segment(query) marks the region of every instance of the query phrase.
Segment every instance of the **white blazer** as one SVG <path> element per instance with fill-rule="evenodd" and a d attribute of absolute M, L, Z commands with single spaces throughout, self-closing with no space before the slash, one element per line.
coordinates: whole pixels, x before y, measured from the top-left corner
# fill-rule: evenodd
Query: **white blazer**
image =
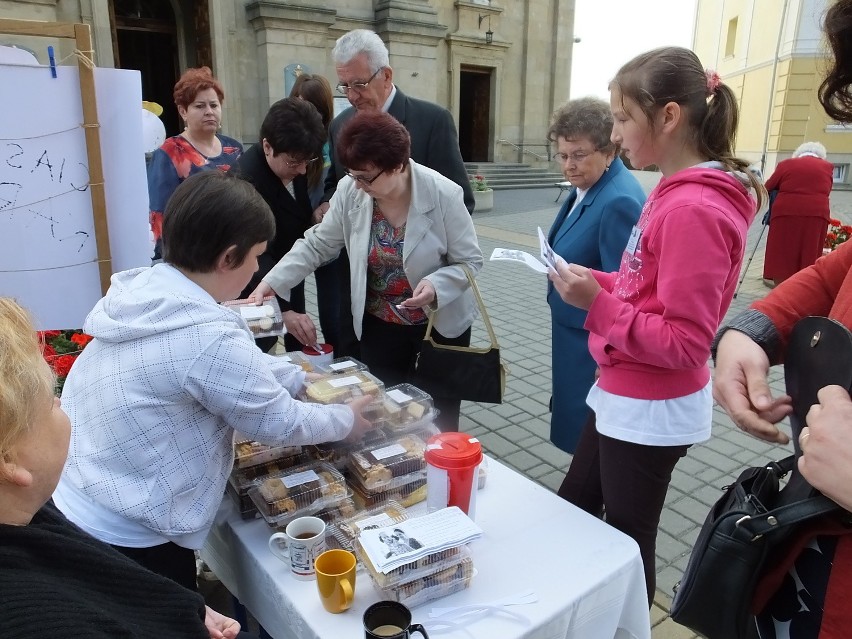
<path fill-rule="evenodd" d="M 435 287 L 437 313 L 434 326 L 445 337 L 456 338 L 471 325 L 477 314 L 476 302 L 461 264 L 467 265 L 474 277 L 482 267 L 483 259 L 472 220 L 465 206 L 461 187 L 430 168 L 409 160 L 412 179 L 412 196 L 406 224 L 403 253 L 403 270 L 413 289 L 424 277 Z M 345 175 L 340 181 L 322 222 L 309 230 L 263 279 L 284 299 L 289 299 L 290 289 L 300 283 L 318 267 L 335 258 L 343 247 L 347 249 L 350 265 L 351 303 L 354 330 L 359 340 L 365 307 L 367 274 L 367 258 L 371 241 L 373 198 L 357 188 L 352 179 Z"/>

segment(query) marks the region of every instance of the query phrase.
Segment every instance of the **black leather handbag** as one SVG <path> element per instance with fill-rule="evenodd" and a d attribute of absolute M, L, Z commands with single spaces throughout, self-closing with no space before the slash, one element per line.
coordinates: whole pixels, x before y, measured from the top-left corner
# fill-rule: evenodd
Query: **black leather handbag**
<path fill-rule="evenodd" d="M 828 318 L 808 317 L 798 322 L 791 334 L 785 364 L 787 393 L 793 398 L 794 412 L 790 419 L 797 453 L 777 462 L 744 470 L 711 509 L 702 527 L 681 581 L 675 586 L 671 614 L 673 620 L 710 639 L 749 639 L 757 635 L 751 608 L 754 591 L 763 574 L 766 561 L 788 540 L 798 524 L 833 513 L 845 513 L 838 505 L 811 487 L 797 472 L 798 437 L 810 406 L 817 402 L 817 390 L 833 383 L 852 389 L 852 334 L 842 325 Z M 782 489 L 780 480 L 792 470 L 794 475 Z"/>
<path fill-rule="evenodd" d="M 434 341 L 431 334 L 436 313 L 431 314 L 420 352 L 417 357 L 413 383 L 435 397 L 489 403 L 502 403 L 507 370 L 500 357 L 499 345 L 477 285 L 469 270 L 464 268 L 490 339 L 490 345 L 484 348 L 443 345 Z"/>

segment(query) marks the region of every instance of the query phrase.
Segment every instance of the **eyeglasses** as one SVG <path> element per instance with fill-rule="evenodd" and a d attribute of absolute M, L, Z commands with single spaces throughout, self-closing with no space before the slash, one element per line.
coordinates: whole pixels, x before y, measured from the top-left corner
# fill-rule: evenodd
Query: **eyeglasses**
<path fill-rule="evenodd" d="M 354 90 L 359 93 L 365 90 L 371 82 L 384 67 L 379 67 L 367 81 L 363 82 L 354 82 L 348 85 L 342 83 L 337 85 L 336 88 L 339 93 L 346 96 L 350 90 Z"/>
<path fill-rule="evenodd" d="M 554 161 L 560 163 L 564 163 L 570 159 L 574 163 L 582 163 L 583 161 L 594 153 L 598 151 L 598 148 L 593 151 L 587 152 L 580 151 L 569 154 L 559 152 L 554 154 L 553 157 Z"/>
<path fill-rule="evenodd" d="M 357 183 L 364 184 L 369 186 L 385 172 L 384 168 L 377 174 L 371 178 L 367 178 L 363 176 L 354 175 L 350 171 L 346 170 L 346 175 L 353 179 Z"/>
<path fill-rule="evenodd" d="M 294 169 L 299 167 L 303 165 L 307 168 L 320 159 L 318 156 L 313 158 L 294 161 L 284 159 L 284 163 L 286 164 L 288 168 Z"/>

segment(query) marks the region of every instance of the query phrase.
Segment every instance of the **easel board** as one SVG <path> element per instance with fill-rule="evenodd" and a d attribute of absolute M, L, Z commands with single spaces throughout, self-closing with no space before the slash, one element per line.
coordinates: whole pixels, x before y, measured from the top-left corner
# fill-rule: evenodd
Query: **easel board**
<path fill-rule="evenodd" d="M 89 180 L 78 67 L 58 66 L 55 80 L 44 66 L 0 66 L 0 83 L 9 89 L 7 98 L 0 103 L 0 295 L 13 297 L 30 310 L 39 328 L 80 328 L 86 315 L 102 296 Z M 139 71 L 94 68 L 111 260 L 113 272 L 150 264 L 151 246 L 148 219 L 148 197 L 142 136 L 141 81 Z"/>

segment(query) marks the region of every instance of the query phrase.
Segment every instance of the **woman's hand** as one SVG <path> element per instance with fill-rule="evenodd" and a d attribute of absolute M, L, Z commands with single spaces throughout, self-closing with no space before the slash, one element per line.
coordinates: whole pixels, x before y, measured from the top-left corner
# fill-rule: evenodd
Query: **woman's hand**
<path fill-rule="evenodd" d="M 781 444 L 789 443 L 789 437 L 774 426 L 792 411 L 792 402 L 789 396 L 772 397 L 767 381 L 769 362 L 767 355 L 760 346 L 744 333 L 732 329 L 726 331 L 718 344 L 713 384 L 713 397 L 730 416 L 740 429 L 760 439 Z"/>
<path fill-rule="evenodd" d="M 240 631 L 241 626 L 237 621 L 219 613 L 208 606 L 205 606 L 206 612 L 204 623 L 209 633 L 211 639 L 234 639 Z"/>
<path fill-rule="evenodd" d="M 819 404 L 813 405 L 809 411 L 806 419 L 808 426 L 803 429 L 798 440 L 803 454 L 797 462 L 803 477 L 813 486 L 848 510 L 852 508 L 852 401 L 847 391 L 839 386 L 833 385 L 822 388 L 818 392 Z"/>
<path fill-rule="evenodd" d="M 314 224 L 319 224 L 327 212 L 329 210 L 330 206 L 329 202 L 323 202 L 314 209 L 312 216 Z"/>
<path fill-rule="evenodd" d="M 369 395 L 366 395 L 361 397 L 357 397 L 350 400 L 346 405 L 353 411 L 354 417 L 353 426 L 349 434 L 344 440 L 354 442 L 363 438 L 366 432 L 373 428 L 373 424 L 362 415 L 367 408 L 376 399 Z"/>
<path fill-rule="evenodd" d="M 268 283 L 261 281 L 248 297 L 247 299 L 253 302 L 257 305 L 261 305 L 264 298 L 276 294 L 272 288 Z"/>
<path fill-rule="evenodd" d="M 288 333 L 294 336 L 298 341 L 304 345 L 312 346 L 317 343 L 317 333 L 316 328 L 310 317 L 306 314 L 298 313 L 294 311 L 285 311 L 282 317 Z"/>
<path fill-rule="evenodd" d="M 401 303 L 400 306 L 407 308 L 419 308 L 428 307 L 436 300 L 436 292 L 434 286 L 430 281 L 423 279 L 417 285 L 413 292 L 412 297 Z"/>
<path fill-rule="evenodd" d="M 563 258 L 557 258 L 556 269 L 548 268 L 548 277 L 564 302 L 584 310 L 588 310 L 595 298 L 599 294 L 601 287 L 588 268 L 576 264 L 568 263 Z"/>

